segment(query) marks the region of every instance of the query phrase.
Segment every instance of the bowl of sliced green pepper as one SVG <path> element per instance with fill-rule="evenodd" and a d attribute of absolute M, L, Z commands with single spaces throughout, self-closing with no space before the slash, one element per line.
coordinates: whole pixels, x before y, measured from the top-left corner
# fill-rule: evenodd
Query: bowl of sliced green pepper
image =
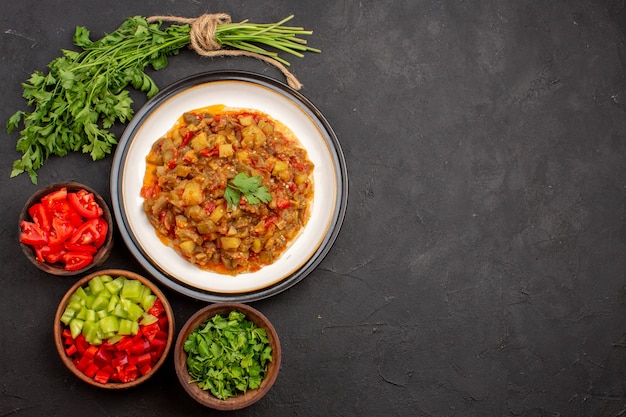
<path fill-rule="evenodd" d="M 273 325 L 262 313 L 246 304 L 236 303 L 218 303 L 207 306 L 190 317 L 179 332 L 174 349 L 174 360 L 177 377 L 187 393 L 200 404 L 218 410 L 238 410 L 254 404 L 266 395 L 277 379 L 281 362 L 281 347 L 277 333 Z"/>
<path fill-rule="evenodd" d="M 174 337 L 174 316 L 168 300 L 158 287 L 146 278 L 131 271 L 116 269 L 108 269 L 94 272 L 77 281 L 67 292 L 59 304 L 54 319 L 54 339 L 59 356 L 68 369 L 81 380 L 93 386 L 109 389 L 131 388 L 146 381 L 162 366 L 172 346 Z"/>

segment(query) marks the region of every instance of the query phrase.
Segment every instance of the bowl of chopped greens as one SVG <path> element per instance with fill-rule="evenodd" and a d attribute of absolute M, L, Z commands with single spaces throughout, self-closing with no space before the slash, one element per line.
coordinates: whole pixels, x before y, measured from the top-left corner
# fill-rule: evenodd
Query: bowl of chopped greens
<path fill-rule="evenodd" d="M 146 278 L 131 271 L 116 269 L 107 269 L 93 272 L 77 281 L 67 292 L 59 304 L 54 319 L 54 339 L 59 356 L 68 369 L 81 380 L 96 387 L 108 389 L 124 389 L 133 387 L 146 381 L 163 365 L 174 341 L 174 316 L 168 300 L 158 287 Z"/>
<path fill-rule="evenodd" d="M 113 221 L 110 209 L 102 196 L 89 186 L 75 182 L 62 182 L 49 185 L 40 189 L 29 198 L 23 207 L 18 219 L 18 239 L 25 256 L 37 267 L 47 273 L 60 276 L 76 276 L 103 264 L 109 257 L 113 244 Z"/>
<path fill-rule="evenodd" d="M 245 304 L 237 303 L 218 303 L 207 306 L 190 317 L 179 332 L 174 348 L 174 360 L 177 377 L 187 393 L 200 404 L 218 410 L 238 410 L 254 404 L 267 394 L 277 379 L 281 362 L 281 348 L 277 332 L 269 320 L 257 310 Z"/>

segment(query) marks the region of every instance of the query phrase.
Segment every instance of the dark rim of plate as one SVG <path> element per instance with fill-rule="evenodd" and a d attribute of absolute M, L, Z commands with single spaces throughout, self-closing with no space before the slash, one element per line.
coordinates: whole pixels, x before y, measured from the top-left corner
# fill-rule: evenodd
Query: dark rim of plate
<path fill-rule="evenodd" d="M 252 302 L 273 296 L 290 288 L 310 274 L 321 262 L 328 253 L 337 238 L 346 213 L 348 197 L 348 175 L 344 156 L 339 142 L 331 126 L 319 110 L 304 96 L 292 88 L 280 82 L 262 75 L 244 71 L 213 71 L 196 74 L 180 80 L 166 87 L 148 101 L 136 114 L 124 131 L 115 152 L 111 172 L 111 193 L 112 205 L 119 232 L 131 253 L 146 271 L 163 284 L 173 290 L 198 300 L 213 302 Z M 196 288 L 187 284 L 152 264 L 134 235 L 130 233 L 129 221 L 123 210 L 122 181 L 121 171 L 129 149 L 129 145 L 145 119 L 163 102 L 175 94 L 191 87 L 207 83 L 226 80 L 246 82 L 268 88 L 286 97 L 311 117 L 318 125 L 331 152 L 336 175 L 337 191 L 335 208 L 328 232 L 315 252 L 302 266 L 290 275 L 275 284 L 255 291 L 234 293 L 219 293 Z"/>

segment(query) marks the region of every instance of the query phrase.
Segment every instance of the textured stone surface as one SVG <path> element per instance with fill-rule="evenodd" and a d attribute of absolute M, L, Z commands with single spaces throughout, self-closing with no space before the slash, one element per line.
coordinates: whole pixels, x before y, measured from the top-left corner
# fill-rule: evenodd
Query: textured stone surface
<path fill-rule="evenodd" d="M 317 270 L 294 288 L 253 305 L 273 320 L 283 343 L 283 365 L 276 385 L 265 400 L 233 415 L 262 416 L 619 416 L 626 415 L 626 187 L 626 11 L 623 1 L 416 1 L 412 0 L 291 2 L 286 0 L 225 2 L 169 1 L 21 1 L 3 3 L 0 26 L 1 121 L 23 106 L 20 83 L 70 46 L 75 25 L 85 25 L 96 37 L 117 27 L 126 16 L 161 14 L 195 15 L 225 10 L 236 19 L 270 23 L 294 12 L 294 22 L 316 32 L 309 40 L 324 53 L 291 59 L 292 69 L 304 85 L 302 92 L 326 115 L 342 144 L 349 170 L 350 194 L 346 219 L 336 244 Z M 58 361 L 52 340 L 52 320 L 56 304 L 73 280 L 46 276 L 30 266 L 17 245 L 16 217 L 29 195 L 36 189 L 25 176 L 9 179 L 17 134 L 0 140 L 0 169 L 3 193 L 0 261 L 3 265 L 0 317 L 0 416 L 80 415 L 153 416 L 202 414 L 177 384 L 171 360 L 155 379 L 133 391 L 116 393 L 96 391 L 73 378 Z M 40 185 L 62 180 L 78 180 L 88 183 L 109 198 L 110 157 L 94 164 L 81 154 L 49 160 L 40 172 Z M 282 79 L 277 70 L 250 59 L 201 59 L 189 51 L 171 59 L 169 68 L 153 75 L 160 87 L 203 70 L 245 69 Z M 204 304 L 168 291 L 179 325 Z M 118 238 L 114 253 L 105 266 L 141 270 Z M 146 100 L 135 94 L 137 108 Z"/>

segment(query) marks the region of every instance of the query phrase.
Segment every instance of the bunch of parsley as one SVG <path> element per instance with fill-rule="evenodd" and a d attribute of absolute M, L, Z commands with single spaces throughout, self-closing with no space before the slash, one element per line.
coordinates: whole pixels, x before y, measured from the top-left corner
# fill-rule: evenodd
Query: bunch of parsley
<path fill-rule="evenodd" d="M 23 123 L 16 148 L 23 156 L 14 162 L 11 177 L 27 172 L 33 183 L 37 183 L 37 171 L 50 155 L 64 156 L 71 151 L 81 151 L 89 154 L 93 160 L 101 159 L 111 152 L 112 148 L 117 142 L 115 135 L 108 130 L 118 121 L 124 123 L 133 117 L 132 101 L 126 88 L 130 85 L 151 97 L 159 91 L 152 78 L 143 71 L 150 65 L 154 70 L 164 69 L 168 64 L 167 56 L 175 54 L 189 43 L 189 25 L 173 25 L 161 30 L 159 23 L 150 24 L 142 17 L 127 18 L 118 29 L 97 41 L 90 41 L 90 31 L 84 27 L 77 27 L 73 43 L 82 48 L 82 52 L 63 50 L 62 56 L 55 59 L 48 65 L 49 73 L 35 71 L 27 82 L 23 83 L 23 96 L 34 109 L 30 112 L 19 111 L 12 115 L 6 124 L 9 133 Z"/>
<path fill-rule="evenodd" d="M 23 156 L 13 164 L 11 178 L 26 172 L 33 183 L 37 183 L 37 171 L 50 155 L 64 156 L 70 152 L 80 151 L 89 154 L 93 160 L 103 159 L 117 143 L 117 138 L 108 130 L 117 122 L 125 123 L 133 117 L 132 101 L 126 87 L 131 86 L 152 98 L 160 89 L 145 71 L 149 66 L 156 71 L 168 66 L 168 56 L 178 54 L 181 49 L 190 45 L 190 26 L 175 24 L 163 29 L 160 22 L 151 23 L 145 18 L 139 16 L 126 19 L 118 29 L 96 41 L 91 41 L 89 29 L 77 26 L 73 41 L 82 51 L 62 50 L 62 56 L 55 59 L 48 65 L 49 72 L 35 71 L 27 82 L 23 83 L 23 96 L 33 111 L 18 111 L 9 118 L 6 125 L 8 133 L 23 125 L 16 147 Z M 312 34 L 302 28 L 283 25 L 294 16 L 290 16 L 275 24 L 258 24 L 246 22 L 221 24 L 216 28 L 215 39 L 219 44 L 268 56 L 287 65 L 286 61 L 275 53 L 256 44 L 266 45 L 299 57 L 306 51 L 321 52 L 296 36 Z"/>

